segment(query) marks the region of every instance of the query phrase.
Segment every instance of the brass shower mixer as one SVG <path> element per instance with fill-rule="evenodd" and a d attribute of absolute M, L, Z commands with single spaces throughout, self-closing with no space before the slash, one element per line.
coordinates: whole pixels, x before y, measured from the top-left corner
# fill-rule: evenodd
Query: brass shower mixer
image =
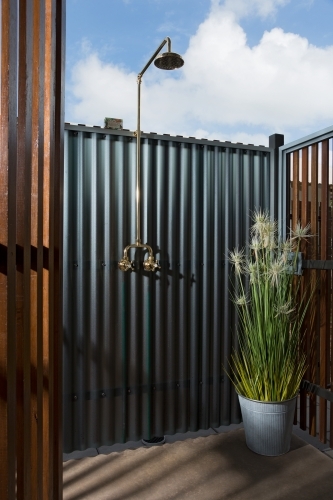
<path fill-rule="evenodd" d="M 151 272 L 161 268 L 159 263 L 154 257 L 152 249 L 149 245 L 144 245 L 138 242 L 134 243 L 136 244 L 129 245 L 125 248 L 123 257 L 118 263 L 118 267 L 121 271 L 125 272 L 130 270 L 134 270 L 134 262 L 129 260 L 127 253 L 130 248 L 144 248 L 149 251 L 149 255 L 147 259 L 143 263 L 143 267 L 145 271 L 149 271 Z"/>

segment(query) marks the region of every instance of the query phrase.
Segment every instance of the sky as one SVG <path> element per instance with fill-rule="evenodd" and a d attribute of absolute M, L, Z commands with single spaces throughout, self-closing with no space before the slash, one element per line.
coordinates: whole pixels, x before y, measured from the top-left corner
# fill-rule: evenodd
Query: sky
<path fill-rule="evenodd" d="M 166 36 L 172 39 L 172 51 L 180 53 L 185 61 L 183 68 L 172 71 L 161 71 L 152 64 L 143 77 L 141 95 L 141 129 L 145 132 L 163 133 L 268 146 L 268 136 L 275 133 L 284 134 L 286 143 L 333 125 L 333 0 L 67 0 L 66 53 L 66 122 L 103 126 L 105 117 L 121 118 L 125 129 L 136 130 L 137 90 L 137 76 Z"/>

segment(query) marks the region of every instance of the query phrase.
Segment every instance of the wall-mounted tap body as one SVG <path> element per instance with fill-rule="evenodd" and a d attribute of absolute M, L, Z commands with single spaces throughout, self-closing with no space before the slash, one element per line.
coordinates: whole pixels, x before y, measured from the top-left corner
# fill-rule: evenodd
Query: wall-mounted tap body
<path fill-rule="evenodd" d="M 153 256 L 149 256 L 143 263 L 144 270 L 147 271 L 156 271 L 157 269 L 161 269 L 161 267 L 158 261 L 155 260 Z"/>
<path fill-rule="evenodd" d="M 127 258 L 123 257 L 118 263 L 118 267 L 121 271 L 125 272 L 129 270 L 134 270 L 133 261 L 129 261 L 128 256 Z"/>

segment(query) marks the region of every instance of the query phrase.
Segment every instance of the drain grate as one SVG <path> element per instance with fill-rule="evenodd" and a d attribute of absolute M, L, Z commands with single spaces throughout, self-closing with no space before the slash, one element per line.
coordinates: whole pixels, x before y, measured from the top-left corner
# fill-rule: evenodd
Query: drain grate
<path fill-rule="evenodd" d="M 142 443 L 146 446 L 151 446 L 160 445 L 165 443 L 165 436 L 161 437 L 154 437 L 150 439 L 142 439 Z"/>

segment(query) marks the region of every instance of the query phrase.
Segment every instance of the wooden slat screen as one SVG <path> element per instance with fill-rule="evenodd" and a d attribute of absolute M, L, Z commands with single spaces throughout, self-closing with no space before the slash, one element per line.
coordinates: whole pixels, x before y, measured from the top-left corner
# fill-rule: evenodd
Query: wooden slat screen
<path fill-rule="evenodd" d="M 288 161 L 291 167 L 291 227 L 293 230 L 299 220 L 303 226 L 310 223 L 311 231 L 314 237 L 309 238 L 302 248 L 305 260 L 333 260 L 332 243 L 333 234 L 332 229 L 333 218 L 332 139 L 325 139 L 289 153 L 290 157 Z M 310 282 L 316 290 L 305 319 L 305 338 L 303 348 L 307 351 L 308 361 L 308 368 L 305 379 L 326 389 L 332 390 L 333 379 L 332 318 L 333 311 L 332 290 L 332 270 L 303 269 L 303 291 Z M 304 430 L 309 429 L 310 435 L 317 436 L 325 444 L 329 435 L 329 445 L 333 448 L 333 405 L 323 398 L 319 398 L 319 405 L 314 395 L 302 390 L 299 399 L 299 418 L 300 428 Z"/>
<path fill-rule="evenodd" d="M 61 369 L 62 338 L 61 321 L 62 196 L 64 97 L 63 81 L 65 0 L 1 0 L 1 89 L 0 128 L 1 146 L 0 169 L 0 420 L 0 500 L 62 499 L 62 446 L 61 423 L 62 380 Z"/>

